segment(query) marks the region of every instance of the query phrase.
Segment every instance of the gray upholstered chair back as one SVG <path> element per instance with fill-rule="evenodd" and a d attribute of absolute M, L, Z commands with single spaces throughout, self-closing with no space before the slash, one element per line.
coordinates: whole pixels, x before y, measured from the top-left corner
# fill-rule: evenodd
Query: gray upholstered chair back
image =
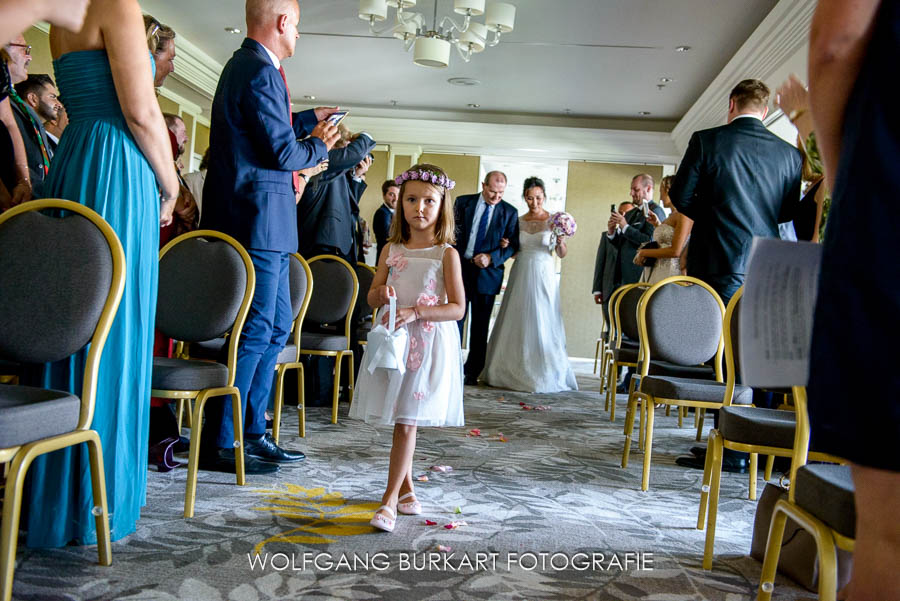
<path fill-rule="evenodd" d="M 355 266 L 358 282 L 358 292 L 353 315 L 353 323 L 358 323 L 372 317 L 373 308 L 368 305 L 367 296 L 375 274 L 367 267 L 357 264 Z"/>
<path fill-rule="evenodd" d="M 0 357 L 8 360 L 37 363 L 57 360 L 67 357 L 87 344 L 95 331 L 109 293 L 112 280 L 113 262 L 108 243 L 102 232 L 84 216 L 71 214 L 63 218 L 52 217 L 33 211 L 10 218 L 0 226 L 0 347 Z"/>
<path fill-rule="evenodd" d="M 641 286 L 637 286 L 624 292 L 619 307 L 619 313 L 621 328 L 624 336 L 633 340 L 638 340 L 639 336 L 637 313 L 637 309 L 641 296 L 649 289 Z"/>
<path fill-rule="evenodd" d="M 718 301 L 707 289 L 699 285 L 683 285 L 671 283 L 658 289 L 646 301 L 646 322 L 651 359 L 668 361 L 675 364 L 689 366 L 705 363 L 716 354 L 723 329 L 723 319 Z"/>
<path fill-rule="evenodd" d="M 298 258 L 293 253 L 290 257 L 290 270 L 289 274 L 290 280 L 290 287 L 292 310 L 292 319 L 296 319 L 300 313 L 309 283 L 307 277 L 306 271 Z"/>
<path fill-rule="evenodd" d="M 237 317 L 247 287 L 247 272 L 240 254 L 231 244 L 222 240 L 197 237 L 187 239 L 172 246 L 160 260 L 156 326 L 165 336 L 187 342 L 204 341 L 220 337 L 231 330 Z"/>
<path fill-rule="evenodd" d="M 354 288 L 354 282 L 352 274 L 342 262 L 325 259 L 310 262 L 310 268 L 313 275 L 314 288 L 307 311 L 306 320 L 318 324 L 328 323 L 332 324 L 342 321 L 352 309 L 351 305 Z"/>

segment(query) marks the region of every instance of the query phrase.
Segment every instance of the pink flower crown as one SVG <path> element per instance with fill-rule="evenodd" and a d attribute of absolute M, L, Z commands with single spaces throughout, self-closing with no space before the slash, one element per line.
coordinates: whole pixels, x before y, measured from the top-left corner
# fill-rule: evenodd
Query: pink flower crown
<path fill-rule="evenodd" d="M 451 180 L 448 176 L 431 172 L 426 170 L 407 170 L 395 178 L 395 183 L 400 187 L 405 181 L 417 180 L 436 185 L 450 191 L 455 187 L 455 181 Z"/>

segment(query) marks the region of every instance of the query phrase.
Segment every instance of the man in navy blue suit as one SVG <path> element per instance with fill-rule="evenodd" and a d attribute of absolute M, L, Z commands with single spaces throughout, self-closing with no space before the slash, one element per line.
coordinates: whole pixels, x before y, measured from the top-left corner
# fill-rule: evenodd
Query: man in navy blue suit
<path fill-rule="evenodd" d="M 518 212 L 512 205 L 502 200 L 508 179 L 502 172 L 492 171 L 487 174 L 482 185 L 482 193 L 458 196 L 454 208 L 457 231 L 455 247 L 462 258 L 462 272 L 467 304 L 471 306 L 469 353 L 465 366 L 465 384 L 475 385 L 484 366 L 490 317 L 503 280 L 504 262 L 519 250 Z M 458 322 L 461 334 L 464 326 L 465 317 Z M 505 248 L 500 245 L 504 238 L 510 243 Z"/>
<path fill-rule="evenodd" d="M 300 461 L 305 455 L 282 450 L 266 432 L 265 411 L 271 391 L 275 362 L 288 337 L 292 320 L 289 284 L 289 255 L 298 248 L 296 208 L 297 171 L 323 162 L 339 136 L 337 128 L 323 120 L 337 109 L 320 108 L 292 114 L 286 78 L 280 61 L 293 55 L 298 34 L 299 6 L 296 0 L 246 0 L 247 38 L 227 63 L 220 78 L 212 106 L 209 164 L 203 195 L 205 200 L 201 228 L 221 231 L 235 237 L 250 253 L 256 273 L 256 289 L 238 347 L 235 385 L 239 388 L 244 414 L 245 465 L 247 473 L 270 473 L 278 470 L 277 464 Z M 234 472 L 234 434 L 230 397 L 223 403 L 213 403 L 208 407 L 201 468 Z"/>
<path fill-rule="evenodd" d="M 399 187 L 392 178 L 383 182 L 382 186 L 383 204 L 374 214 L 372 227 L 376 240 L 377 249 L 376 258 L 376 263 L 381 255 L 382 250 L 387 244 L 387 240 L 390 234 L 390 228 L 399 195 Z"/>

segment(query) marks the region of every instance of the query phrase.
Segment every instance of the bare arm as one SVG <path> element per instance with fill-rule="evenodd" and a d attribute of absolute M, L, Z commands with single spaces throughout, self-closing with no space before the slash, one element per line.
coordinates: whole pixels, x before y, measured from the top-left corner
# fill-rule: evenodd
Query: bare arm
<path fill-rule="evenodd" d="M 82 26 L 87 8 L 90 0 L 5 0 L 0 7 L 0 45 L 5 45 L 15 37 L 39 21 L 46 21 L 73 31 L 78 31 Z"/>
<path fill-rule="evenodd" d="M 378 261 L 377 269 L 370 288 L 367 295 L 367 301 L 370 307 L 380 307 L 388 303 L 388 291 L 390 287 L 385 285 L 388 273 L 388 268 L 386 262 L 389 255 L 390 245 L 386 245 L 383 249 Z"/>
<path fill-rule="evenodd" d="M 129 128 L 143 154 L 147 159 L 156 176 L 163 200 L 172 200 L 178 198 L 179 186 L 168 135 L 159 105 L 155 96 L 151 74 L 150 55 L 146 45 L 141 10 L 136 1 L 123 2 L 105 2 L 100 28 L 106 47 L 118 100 Z"/>
<path fill-rule="evenodd" d="M 13 146 L 17 184 L 10 194 L 10 207 L 30 200 L 32 191 L 26 153 L 22 137 L 11 108 L 9 98 L 5 98 L 0 104 L 0 120 L 7 129 Z"/>
<path fill-rule="evenodd" d="M 844 113 L 870 38 L 880 0 L 820 0 L 811 24 L 809 62 L 810 100 L 817 139 L 826 166 L 826 183 L 829 189 L 833 189 L 839 159 Z"/>

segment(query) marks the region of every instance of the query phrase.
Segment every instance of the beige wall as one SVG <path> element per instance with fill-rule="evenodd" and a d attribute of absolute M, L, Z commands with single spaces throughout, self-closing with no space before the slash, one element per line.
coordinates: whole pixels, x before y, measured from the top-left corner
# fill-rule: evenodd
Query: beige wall
<path fill-rule="evenodd" d="M 49 46 L 48 35 L 36 28 L 33 27 L 24 32 L 26 43 L 32 46 L 31 54 L 32 59 L 28 67 L 29 74 L 47 74 L 55 80 Z"/>
<path fill-rule="evenodd" d="M 566 209 L 577 220 L 578 232 L 568 243 L 569 254 L 562 262 L 560 286 L 561 306 L 567 338 L 568 355 L 578 357 L 592 357 L 601 326 L 600 307 L 594 303 L 591 290 L 596 252 L 602 232 L 606 230 L 610 206 L 629 199 L 630 182 L 634 175 L 643 172 L 649 173 L 658 182 L 662 175 L 662 167 L 578 162 L 569 162 Z"/>
<path fill-rule="evenodd" d="M 480 188 L 478 184 L 479 176 L 480 156 L 470 155 L 456 155 L 423 153 L 419 159 L 419 163 L 429 163 L 440 167 L 456 182 L 456 186 L 452 192 L 454 198 L 462 194 L 469 194 L 479 192 Z"/>

